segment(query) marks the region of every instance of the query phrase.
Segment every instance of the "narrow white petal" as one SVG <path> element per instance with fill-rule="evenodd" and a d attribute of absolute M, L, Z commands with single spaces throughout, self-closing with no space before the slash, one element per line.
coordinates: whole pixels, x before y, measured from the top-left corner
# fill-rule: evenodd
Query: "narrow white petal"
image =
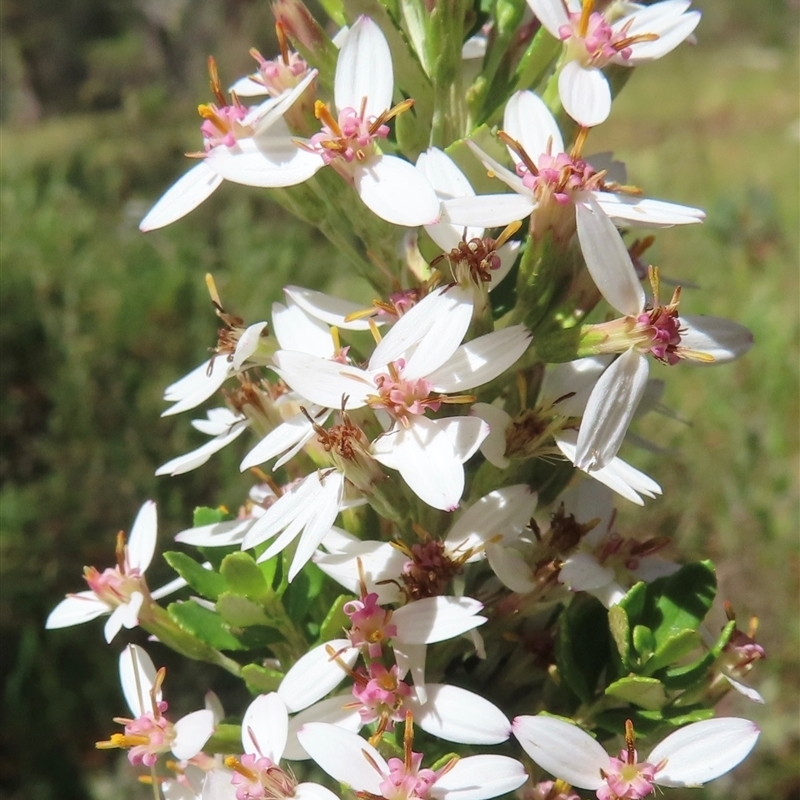
<path fill-rule="evenodd" d="M 122 624 L 126 629 L 131 629 L 138 626 L 138 615 L 144 600 L 143 594 L 138 591 L 132 592 L 128 602 L 119 606 L 117 611 L 119 611 Z"/>
<path fill-rule="evenodd" d="M 315 79 L 319 73 L 316 69 L 312 69 L 297 85 L 285 91 L 276 98 L 269 98 L 251 110 L 243 122 L 243 125 L 255 127 L 257 135 L 261 136 L 270 129 L 278 129 L 281 136 L 288 130 L 284 121 L 283 116 L 300 97 Z"/>
<path fill-rule="evenodd" d="M 530 332 L 524 325 L 515 325 L 483 335 L 460 346 L 451 357 L 434 372 L 426 374 L 434 392 L 451 393 L 460 392 L 478 387 L 492 380 L 514 365 L 527 349 L 532 337 Z"/>
<path fill-rule="evenodd" d="M 293 796 L 293 800 L 339 800 L 339 796 L 320 784 L 309 782 L 305 782 L 297 785 L 294 789 Z"/>
<path fill-rule="evenodd" d="M 187 586 L 188 584 L 184 579 L 179 577 L 174 579 L 158 589 L 151 591 L 151 598 L 157 600 L 167 596 Z M 203 566 L 210 569 L 210 565 L 207 561 Z"/>
<path fill-rule="evenodd" d="M 521 247 L 521 241 L 512 240 L 501 246 L 496 252 L 500 260 L 500 266 L 496 269 L 492 270 L 490 274 L 490 281 L 488 285 L 488 291 L 491 292 L 501 283 L 511 270 L 515 263 Z"/>
<path fill-rule="evenodd" d="M 240 464 L 240 470 L 242 471 L 261 464 L 285 452 L 299 442 L 313 434 L 313 425 L 304 414 L 299 413 L 280 424 L 251 449 Z M 315 409 L 309 409 L 309 413 L 319 424 L 323 424 L 328 415 L 327 412 L 319 417 L 314 414 Z"/>
<path fill-rule="evenodd" d="M 223 522 L 187 529 L 176 534 L 175 541 L 196 546 L 212 547 L 219 546 L 228 546 L 242 543 L 245 535 L 254 523 L 255 519 L 246 519 Z"/>
<path fill-rule="evenodd" d="M 578 788 L 596 790 L 604 783 L 600 771 L 609 769 L 609 756 L 600 744 L 587 733 L 577 726 L 559 719 L 545 716 L 519 716 L 513 722 L 513 732 L 523 748 L 536 763 L 552 775 Z"/>
<path fill-rule="evenodd" d="M 335 355 L 333 342 L 329 325 L 307 314 L 300 306 L 291 301 L 286 305 L 274 303 L 272 307 L 273 331 L 281 349 L 288 350 L 296 350 L 323 358 L 330 359 Z"/>
<path fill-rule="evenodd" d="M 181 400 L 197 391 L 202 386 L 206 384 L 208 374 L 213 370 L 213 364 L 211 358 L 196 367 L 187 374 L 165 388 L 163 396 L 164 400 L 170 402 Z"/>
<path fill-rule="evenodd" d="M 428 733 L 451 742 L 467 744 L 498 744 L 508 739 L 511 733 L 511 723 L 498 707 L 481 696 L 456 686 L 441 684 L 426 684 L 427 699 L 424 705 L 413 699 L 406 700 L 405 706 L 413 711 L 414 722 Z"/>
<path fill-rule="evenodd" d="M 232 365 L 226 356 L 220 354 L 191 372 L 186 378 L 192 378 L 192 382 L 180 383 L 180 391 L 191 388 L 169 408 L 162 413 L 162 417 L 171 416 L 196 407 L 212 396 L 232 373 L 231 369 Z M 173 398 L 165 393 L 165 398 L 170 402 Z"/>
<path fill-rule="evenodd" d="M 213 172 L 225 179 L 238 184 L 264 188 L 279 188 L 297 185 L 310 178 L 325 165 L 321 157 L 300 147 L 290 138 L 282 139 L 276 136 L 262 137 L 256 138 L 240 139 L 234 148 L 219 146 L 210 151 L 205 162 Z"/>
<path fill-rule="evenodd" d="M 408 227 L 435 224 L 441 216 L 439 199 L 429 181 L 409 162 L 399 157 L 388 155 L 379 155 L 356 167 L 353 177 L 356 191 L 366 206 L 379 217 L 393 224 Z"/>
<path fill-rule="evenodd" d="M 241 369 L 246 360 L 256 351 L 260 339 L 267 326 L 267 321 L 260 321 L 249 326 L 243 331 L 238 341 L 233 354 L 232 363 L 233 369 L 237 371 Z"/>
<path fill-rule="evenodd" d="M 480 602 L 468 597 L 437 596 L 412 602 L 396 610 L 393 615 L 392 622 L 397 625 L 397 639 L 405 643 L 416 644 L 429 644 L 453 638 L 482 624 L 487 620 L 477 613 L 484 607 Z"/>
<path fill-rule="evenodd" d="M 381 369 L 391 362 L 402 358 L 407 361 L 403 373 L 404 378 L 424 377 L 443 363 L 455 352 L 467 331 L 472 317 L 472 293 L 468 290 L 455 286 L 435 290 L 403 315 L 376 347 L 369 362 L 369 370 Z"/>
<path fill-rule="evenodd" d="M 443 151 L 436 147 L 432 147 L 420 154 L 416 163 L 416 167 L 426 177 L 442 200 L 475 195 L 474 190 L 465 175 L 450 157 Z"/>
<path fill-rule="evenodd" d="M 356 734 L 325 723 L 313 722 L 305 724 L 298 732 L 298 738 L 302 746 L 322 769 L 337 781 L 350 787 L 357 792 L 365 792 L 381 798 L 380 782 L 389 774 L 388 764 L 373 746 Z"/>
<path fill-rule="evenodd" d="M 272 693 L 261 695 L 251 702 L 245 712 L 242 722 L 241 730 L 243 751 L 248 754 L 258 754 L 268 758 L 277 763 L 282 757 L 287 741 L 289 720 L 285 704 L 278 694 Z"/>
<path fill-rule="evenodd" d="M 493 491 L 480 499 L 463 512 L 446 537 L 445 545 L 448 549 L 462 552 L 471 548 L 480 548 L 490 539 L 497 542 L 501 539 L 506 545 L 515 540 L 525 530 L 536 507 L 537 495 L 526 485 L 516 485 Z"/>
<path fill-rule="evenodd" d="M 367 397 L 377 391 L 374 382 L 369 374 L 358 368 L 321 358 L 297 351 L 279 350 L 274 357 L 276 370 L 282 379 L 301 396 L 311 402 L 326 408 L 341 409 L 345 396 L 347 400 L 346 409 L 354 409 L 359 408 L 366 404 Z"/>
<path fill-rule="evenodd" d="M 559 38 L 559 30 L 562 25 L 566 25 L 569 21 L 564 5 L 562 0 L 528 0 L 528 4 L 534 14 L 552 36 Z"/>
<path fill-rule="evenodd" d="M 646 356 L 631 349 L 621 355 L 603 374 L 592 391 L 582 419 L 577 442 L 577 467 L 593 470 L 604 467 L 616 456 L 646 386 L 649 372 L 649 364 Z"/>
<path fill-rule="evenodd" d="M 511 96 L 506 106 L 503 123 L 504 130 L 522 144 L 527 154 L 536 162 L 541 154 L 548 153 L 555 155 L 564 152 L 564 145 L 562 136 L 555 120 L 544 102 L 532 91 L 520 91 Z M 510 155 L 515 161 L 519 161 L 519 156 L 509 148 Z"/>
<path fill-rule="evenodd" d="M 351 330 L 370 330 L 369 321 L 363 319 L 346 321 L 345 317 L 365 309 L 362 305 L 313 290 L 295 286 L 284 287 L 284 292 L 291 300 L 308 314 L 330 325 Z"/>
<path fill-rule="evenodd" d="M 391 55 L 387 41 L 377 24 L 369 17 L 361 16 L 351 28 L 339 53 L 334 82 L 334 95 L 337 111 L 349 107 L 359 111 L 366 97 L 366 117 L 377 116 L 391 107 L 393 92 L 393 72 Z"/>
<path fill-rule="evenodd" d="M 699 23 L 701 16 L 699 11 L 684 13 L 689 7 L 688 3 L 681 9 L 678 3 L 661 2 L 619 20 L 613 26 L 615 30 L 627 25 L 626 35 L 632 36 L 654 32 L 659 37 L 651 42 L 640 42 L 633 45 L 630 58 L 624 63 L 630 66 L 636 66 L 663 57 L 688 38 Z"/>
<path fill-rule="evenodd" d="M 398 669 L 398 675 L 402 680 L 409 673 L 414 684 L 416 696 L 419 702 L 423 704 L 427 701 L 427 691 L 425 685 L 425 671 L 427 646 L 423 644 L 412 644 L 396 639 L 393 643 L 393 648 L 395 659 Z"/>
<path fill-rule="evenodd" d="M 514 547 L 504 547 L 498 544 L 488 543 L 486 547 L 487 559 L 492 570 L 502 583 L 514 592 L 524 594 L 532 591 L 536 588 L 536 584 L 531 578 L 531 569 L 519 552 Z"/>
<path fill-rule="evenodd" d="M 754 688 L 740 681 L 734 679 L 728 675 L 722 677 L 724 677 L 733 689 L 751 701 L 761 704 L 765 704 L 765 700 L 761 694 Z"/>
<path fill-rule="evenodd" d="M 105 603 L 97 599 L 95 593 L 91 591 L 83 591 L 66 597 L 50 613 L 45 624 L 45 629 L 58 629 L 84 623 L 110 612 L 110 607 Z"/>
<path fill-rule="evenodd" d="M 489 228 L 503 226 L 515 221 L 523 220 L 531 214 L 536 205 L 529 194 L 514 193 L 481 195 L 450 200 L 443 203 L 443 220 L 457 226 L 477 226 Z"/>
<path fill-rule="evenodd" d="M 435 800 L 482 800 L 509 793 L 523 784 L 528 777 L 523 766 L 519 761 L 506 756 L 483 754 L 460 759 L 453 768 L 439 779 L 431 789 L 430 796 Z"/>
<path fill-rule="evenodd" d="M 152 703 L 150 692 L 155 684 L 157 671 L 148 653 L 141 646 L 129 644 L 122 652 L 119 659 L 119 670 L 121 687 L 128 706 L 135 718 L 152 711 Z M 157 695 L 157 701 L 161 701 L 161 690 Z"/>
<path fill-rule="evenodd" d="M 475 403 L 470 410 L 470 414 L 484 420 L 489 426 L 489 433 L 480 446 L 481 452 L 489 462 L 500 469 L 505 469 L 510 463 L 509 459 L 505 457 L 506 445 L 506 431 L 511 422 L 511 416 L 501 408 L 484 403 Z"/>
<path fill-rule="evenodd" d="M 613 580 L 615 574 L 613 569 L 601 565 L 592 554 L 584 552 L 576 552 L 565 560 L 559 574 L 558 580 L 565 585 L 572 591 L 590 591 L 606 585 Z"/>
<path fill-rule="evenodd" d="M 358 708 L 345 707 L 352 704 L 354 700 L 352 693 L 336 696 L 315 703 L 294 716 L 289 723 L 288 738 L 283 757 L 289 760 L 306 760 L 310 758 L 297 739 L 297 731 L 304 725 L 310 722 L 323 722 L 343 728 L 357 734 L 363 726 Z"/>
<path fill-rule="evenodd" d="M 155 550 L 157 535 L 157 512 L 155 502 L 148 500 L 141 507 L 132 525 L 127 543 L 127 562 L 130 567 L 137 568 L 143 572 L 147 569 L 152 560 Z"/>
<path fill-rule="evenodd" d="M 239 97 L 254 97 L 266 95 L 268 92 L 264 84 L 259 79 L 259 72 L 252 75 L 241 78 L 234 83 L 229 89 L 229 93 L 234 93 Z"/>
<path fill-rule="evenodd" d="M 244 417 L 224 407 L 208 409 L 207 413 L 207 419 L 192 420 L 191 425 L 200 432 L 210 436 L 215 436 L 223 434 L 235 423 L 243 421 Z"/>
<path fill-rule="evenodd" d="M 645 303 L 645 296 L 628 251 L 619 233 L 613 223 L 594 201 L 591 195 L 586 195 L 586 203 L 580 202 L 576 203 L 576 217 L 578 237 L 588 270 L 597 287 L 609 303 L 622 314 L 635 316 L 641 312 Z"/>
<path fill-rule="evenodd" d="M 532 198 L 531 191 L 525 187 L 522 178 L 488 154 L 474 142 L 470 140 L 466 140 L 466 144 L 486 169 L 488 177 L 498 178 L 516 193 Z"/>
<path fill-rule="evenodd" d="M 562 69 L 558 79 L 559 95 L 564 109 L 569 116 L 584 127 L 593 127 L 605 121 L 610 114 L 612 98 L 609 83 L 599 68 L 584 68 L 578 61 L 569 61 Z"/>
<path fill-rule="evenodd" d="M 126 613 L 126 607 L 121 605 L 114 609 L 106 622 L 104 626 L 104 637 L 106 642 L 110 644 L 122 628 Z"/>
<path fill-rule="evenodd" d="M 174 222 L 181 218 L 198 206 L 213 193 L 224 179 L 219 175 L 203 161 L 192 168 L 175 183 L 158 201 L 140 223 L 140 230 L 145 232 L 161 228 Z"/>
<path fill-rule="evenodd" d="M 655 228 L 669 227 L 676 225 L 701 223 L 707 215 L 701 209 L 672 203 L 603 191 L 596 191 L 591 193 L 597 204 L 611 220 L 622 226 L 637 225 Z"/>
<path fill-rule="evenodd" d="M 708 316 L 691 316 L 680 317 L 682 325 L 681 336 L 681 347 L 713 356 L 713 364 L 724 364 L 734 360 L 745 354 L 753 345 L 753 334 L 748 328 L 730 320 Z M 690 361 L 689 363 L 701 364 L 704 362 Z"/>
<path fill-rule="evenodd" d="M 186 715 L 175 723 L 174 730 L 176 735 L 171 747 L 172 752 L 178 760 L 190 759 L 199 753 L 214 731 L 214 722 L 213 711 L 202 709 Z"/>
<path fill-rule="evenodd" d="M 314 557 L 314 561 L 320 569 L 344 587 L 355 593 L 359 593 L 360 575 L 359 566 L 363 573 L 367 593 L 377 593 L 379 597 L 378 602 L 382 605 L 399 602 L 402 598 L 399 587 L 390 581 L 398 578 L 408 558 L 390 543 L 362 542 L 358 541 L 343 552 L 331 553 L 317 553 Z"/>
<path fill-rule="evenodd" d="M 754 722 L 740 718 L 716 718 L 691 724 L 667 736 L 650 754 L 647 760 L 655 765 L 666 759 L 666 766 L 656 774 L 656 783 L 665 786 L 697 786 L 721 776 L 736 767 L 751 751 L 759 738 L 760 730 Z"/>
<path fill-rule="evenodd" d="M 542 401 L 554 402 L 570 392 L 583 397 L 578 401 L 573 397 L 562 399 L 558 406 L 559 413 L 572 416 L 582 415 L 590 390 L 603 372 L 613 360 L 613 356 L 604 355 L 578 359 L 568 362 L 548 366 L 542 385 L 540 396 Z"/>
<path fill-rule="evenodd" d="M 177 475 L 186 473 L 203 465 L 216 453 L 241 435 L 250 426 L 250 421 L 246 419 L 235 424 L 225 433 L 217 436 L 194 450 L 170 460 L 158 468 L 155 473 L 157 476 L 166 475 Z"/>
<path fill-rule="evenodd" d="M 631 572 L 639 580 L 650 582 L 659 578 L 668 576 L 676 573 L 681 568 L 680 565 L 670 560 L 657 555 L 649 555 L 641 558 L 638 567 Z"/>
<path fill-rule="evenodd" d="M 335 688 L 348 675 L 337 662 L 338 661 L 352 669 L 359 655 L 359 649 L 351 647 L 349 639 L 337 639 L 314 647 L 299 659 L 286 674 L 277 691 L 290 713 L 300 711 L 318 701 Z M 336 656 L 337 660 L 333 660 L 328 651 L 328 647 Z"/>

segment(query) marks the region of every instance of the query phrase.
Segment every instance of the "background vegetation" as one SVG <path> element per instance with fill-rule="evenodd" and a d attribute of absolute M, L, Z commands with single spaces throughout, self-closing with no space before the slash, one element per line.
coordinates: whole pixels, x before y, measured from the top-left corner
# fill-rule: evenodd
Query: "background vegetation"
<path fill-rule="evenodd" d="M 345 290 L 346 268 L 322 238 L 291 220 L 261 192 L 225 185 L 199 211 L 163 232 L 140 235 L 137 220 L 186 165 L 182 154 L 199 146 L 194 106 L 205 99 L 204 60 L 213 51 L 228 81 L 249 70 L 248 47 L 273 51 L 269 4 L 247 0 L 7 0 L 3 7 L 0 74 L 2 133 L 2 291 L 0 295 L 0 446 L 0 608 L 3 729 L 0 738 L 0 791 L 3 797 L 37 800 L 147 796 L 145 788 L 132 786 L 126 763 L 92 745 L 111 731 L 111 717 L 123 711 L 115 667 L 122 641 L 104 647 L 98 624 L 45 633 L 42 621 L 65 592 L 79 588 L 81 566 L 109 564 L 116 530 L 128 528 L 143 498 L 158 499 L 162 545 L 189 523 L 192 506 L 214 499 L 236 508 L 249 481 L 238 475 L 239 452 L 224 452 L 195 473 L 172 479 L 153 477 L 154 467 L 200 443 L 184 418 L 160 419 L 162 387 L 203 359 L 216 334 L 202 274 L 213 271 L 227 305 L 248 320 L 262 319 L 286 282 Z M 705 14 L 697 48 L 688 47 L 634 75 L 608 123 L 592 134 L 592 150 L 611 149 L 628 164 L 631 179 L 654 195 L 705 207 L 710 218 L 696 230 L 667 231 L 658 237 L 654 260 L 667 276 L 698 286 L 683 295 L 687 311 L 731 316 L 754 329 L 757 347 L 734 366 L 706 371 L 683 366 L 669 372 L 665 402 L 682 421 L 657 415 L 643 421 L 639 432 L 665 449 L 658 453 L 631 449 L 625 455 L 659 479 L 666 496 L 641 510 L 624 509 L 623 524 L 673 536 L 685 556 L 710 555 L 718 564 L 722 597 L 732 601 L 743 620 L 757 613 L 769 658 L 754 675 L 769 704 L 761 709 L 732 696 L 721 711 L 755 717 L 765 732 L 756 754 L 734 778 L 711 785 L 709 796 L 800 798 L 798 711 L 800 676 L 798 669 L 798 235 L 798 5 L 787 0 L 695 0 Z M 194 709 L 209 682 L 234 705 L 244 700 L 223 675 L 157 654 L 169 666 L 173 705 L 178 712 Z M 165 564 L 154 565 L 151 586 L 172 577 Z"/>

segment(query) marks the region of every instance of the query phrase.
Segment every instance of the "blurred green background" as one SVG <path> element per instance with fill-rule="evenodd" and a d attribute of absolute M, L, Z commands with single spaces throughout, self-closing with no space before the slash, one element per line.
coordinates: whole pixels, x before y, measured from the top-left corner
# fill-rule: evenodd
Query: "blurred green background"
<path fill-rule="evenodd" d="M 124 639 L 105 647 L 100 623 L 45 633 L 42 621 L 66 591 L 79 590 L 83 564 L 109 565 L 116 531 L 128 528 L 143 499 L 158 500 L 162 543 L 189 524 L 192 506 L 215 500 L 237 507 L 249 482 L 238 475 L 239 452 L 223 452 L 194 474 L 155 479 L 154 467 L 200 443 L 185 417 L 160 419 L 162 387 L 205 358 L 216 329 L 202 278 L 213 270 L 227 306 L 248 320 L 262 319 L 286 282 L 345 290 L 347 268 L 319 235 L 294 222 L 256 190 L 225 185 L 197 211 L 164 231 L 142 236 L 136 225 L 148 207 L 187 166 L 182 154 L 200 146 L 195 105 L 208 99 L 204 59 L 216 55 L 225 84 L 251 69 L 248 47 L 274 51 L 269 5 L 243 0 L 5 0 L 0 45 L 0 118 L 2 122 L 2 238 L 0 456 L 0 666 L 3 678 L 0 795 L 21 800 L 146 797 L 150 792 L 133 784 L 123 757 L 93 749 L 113 729 L 111 717 L 123 711 L 115 668 Z M 660 455 L 629 448 L 626 456 L 661 481 L 666 495 L 643 510 L 624 508 L 624 525 L 674 537 L 687 558 L 708 554 L 717 561 L 722 597 L 733 602 L 742 620 L 757 613 L 768 658 L 753 675 L 768 704 L 758 708 L 738 696 L 727 698 L 720 712 L 753 717 L 765 730 L 755 756 L 736 773 L 691 797 L 800 798 L 798 554 L 798 256 L 800 111 L 798 107 L 798 3 L 787 0 L 696 0 L 705 15 L 697 47 L 688 46 L 634 74 L 608 122 L 591 135 L 591 150 L 613 149 L 648 194 L 704 207 L 709 213 L 705 226 L 661 233 L 652 258 L 665 275 L 699 286 L 685 291 L 682 309 L 733 317 L 754 329 L 756 345 L 748 357 L 728 368 L 655 370 L 668 380 L 666 402 L 685 422 L 659 417 L 645 420 L 638 431 L 667 448 Z M 158 655 L 170 667 L 176 711 L 192 711 L 208 684 L 236 702 L 238 689 L 215 671 Z M 155 564 L 150 586 L 172 577 L 166 565 Z"/>

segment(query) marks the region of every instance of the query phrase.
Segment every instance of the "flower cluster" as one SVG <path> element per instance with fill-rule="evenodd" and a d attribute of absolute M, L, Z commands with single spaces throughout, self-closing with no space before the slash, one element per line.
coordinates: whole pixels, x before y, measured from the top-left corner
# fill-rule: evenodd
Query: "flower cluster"
<path fill-rule="evenodd" d="M 515 0 L 511 16 L 490 14 L 474 38 L 474 13 L 456 4 L 376 4 L 373 16 L 352 16 L 348 5 L 324 3 L 338 31 L 331 37 L 299 0 L 276 0 L 278 55 L 271 60 L 252 50 L 258 69 L 223 92 L 215 61 L 209 60 L 214 101 L 200 106 L 202 147 L 195 165 L 152 207 L 140 227 L 151 232 L 188 215 L 224 181 L 263 188 L 345 250 L 374 292 L 371 304 L 295 285 L 251 324 L 225 309 L 212 277 L 206 280 L 221 329 L 211 357 L 165 389 L 166 416 L 194 410 L 216 395 L 221 403 L 191 424 L 209 440 L 159 466 L 157 475 L 176 475 L 201 467 L 217 452 L 251 437 L 240 467 L 258 479 L 236 513 L 209 504 L 174 540 L 203 550 L 204 560 L 177 550 L 164 555 L 179 578 L 153 593 L 143 577 L 156 549 L 156 506 L 145 502 L 127 539 L 118 535 L 116 568 L 84 570 L 89 590 L 67 597 L 49 616 L 47 628 L 65 627 L 109 613 L 105 639 L 140 624 L 158 642 L 189 658 L 210 662 L 241 678 L 255 697 L 243 714 L 226 717 L 214 695 L 203 709 L 173 722 L 160 692 L 165 675 L 141 648 L 129 644 L 120 661 L 121 684 L 132 714 L 101 748 L 126 748 L 132 765 L 148 767 L 155 794 L 192 800 L 331 800 L 335 783 L 373 800 L 483 800 L 519 790 L 521 797 L 575 799 L 573 789 L 595 791 L 598 800 L 641 800 L 659 787 L 700 785 L 735 768 L 755 746 L 759 729 L 745 718 L 713 718 L 713 705 L 732 688 L 759 702 L 760 694 L 740 681 L 766 653 L 727 611 L 729 622 L 718 635 L 704 623 L 717 589 L 709 562 L 680 564 L 669 537 L 624 529 L 617 520 L 615 499 L 640 504 L 661 494 L 659 484 L 618 456 L 631 426 L 643 412 L 662 411 L 660 374 L 683 361 L 722 365 L 746 353 L 751 333 L 733 321 L 683 314 L 679 287 L 662 303 L 658 268 L 643 262 L 647 247 L 629 229 L 702 224 L 704 213 L 690 206 L 646 198 L 611 157 L 587 152 L 591 130 L 611 113 L 615 70 L 663 57 L 691 36 L 701 16 L 686 0 L 663 0 L 644 6 L 625 0 Z M 660 739 L 645 761 L 638 756 L 633 729 Z M 520 758 L 482 751 L 507 742 Z M 618 759 L 601 743 L 623 737 Z M 188 587 L 167 609 L 156 601 Z"/>

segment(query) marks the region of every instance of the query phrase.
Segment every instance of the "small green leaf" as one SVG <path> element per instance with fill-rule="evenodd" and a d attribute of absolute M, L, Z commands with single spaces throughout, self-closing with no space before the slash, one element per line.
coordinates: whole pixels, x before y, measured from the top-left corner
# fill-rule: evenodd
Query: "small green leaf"
<path fill-rule="evenodd" d="M 719 656 L 722 650 L 729 640 L 736 626 L 735 621 L 731 621 L 726 625 L 714 646 L 699 659 L 689 664 L 667 670 L 664 674 L 659 676 L 667 689 L 672 690 L 679 689 L 688 690 L 705 681 L 708 671 Z"/>
<path fill-rule="evenodd" d="M 212 570 L 206 568 L 187 555 L 176 551 L 164 552 L 164 557 L 167 562 L 189 585 L 193 589 L 207 599 L 216 600 L 220 593 L 226 589 L 226 583 L 223 577 Z"/>
<path fill-rule="evenodd" d="M 218 650 L 240 650 L 244 648 L 230 631 L 222 619 L 217 613 L 206 608 L 191 600 L 189 601 L 172 603 L 168 606 L 167 610 L 173 621 L 183 629 Z"/>
<path fill-rule="evenodd" d="M 227 520 L 232 519 L 232 515 L 225 509 L 221 507 L 216 508 L 206 507 L 195 507 L 193 515 L 193 527 L 195 528 L 213 524 Z"/>
<path fill-rule="evenodd" d="M 628 615 L 623 606 L 619 604 L 610 608 L 608 614 L 608 621 L 611 634 L 617 648 L 623 667 L 627 671 L 631 671 L 634 667 L 634 662 L 632 657 L 631 636 L 630 625 Z"/>
<path fill-rule="evenodd" d="M 644 609 L 647 595 L 647 583 L 641 582 L 634 585 L 627 593 L 618 605 L 624 609 L 630 621 L 633 625 L 640 624 L 642 613 Z"/>
<path fill-rule="evenodd" d="M 254 692 L 265 693 L 276 691 L 284 676 L 280 671 L 263 667 L 256 664 L 249 664 L 242 668 L 241 675 L 246 682 L 250 690 Z"/>
<path fill-rule="evenodd" d="M 629 676 L 616 681 L 606 688 L 605 694 L 648 710 L 656 710 L 662 708 L 668 701 L 664 688 L 659 680 L 652 678 L 640 676 Z"/>
<path fill-rule="evenodd" d="M 250 599 L 258 603 L 264 604 L 270 601 L 272 597 L 272 592 L 263 574 L 252 557 L 247 552 L 238 552 L 226 556 L 221 565 L 220 572 L 226 581 L 229 591 L 236 594 Z"/>
<path fill-rule="evenodd" d="M 220 753 L 223 754 L 237 754 L 241 752 L 242 745 L 241 732 L 241 726 L 229 724 L 221 723 L 215 726 L 214 732 L 203 748 L 205 752 L 212 754 Z"/>
<path fill-rule="evenodd" d="M 645 626 L 641 625 L 636 625 L 633 630 L 633 645 L 640 657 L 640 662 L 645 663 L 652 655 L 656 648 L 656 644 L 655 639 L 651 630 Z"/>
<path fill-rule="evenodd" d="M 674 664 L 700 646 L 700 636 L 698 630 L 682 630 L 662 641 L 651 659 L 646 664 L 646 673 L 651 674 L 658 670 Z"/>
<path fill-rule="evenodd" d="M 671 726 L 677 728 L 691 723 L 713 718 L 715 715 L 714 709 L 699 706 L 691 710 L 680 709 L 678 713 L 668 711 L 663 709 L 660 711 L 644 711 L 640 712 L 642 719 L 657 721 Z"/>
<path fill-rule="evenodd" d="M 247 627 L 257 625 L 269 625 L 269 620 L 262 606 L 241 595 L 230 592 L 225 592 L 220 595 L 216 603 L 216 608 L 221 617 L 230 625 L 237 627 Z"/>
<path fill-rule="evenodd" d="M 561 676 L 570 689 L 584 702 L 589 702 L 595 697 L 599 678 L 607 662 L 609 653 L 608 640 L 608 614 L 604 606 L 595 598 L 587 594 L 580 594 L 574 598 L 560 618 L 559 632 L 556 644 L 556 662 Z"/>

